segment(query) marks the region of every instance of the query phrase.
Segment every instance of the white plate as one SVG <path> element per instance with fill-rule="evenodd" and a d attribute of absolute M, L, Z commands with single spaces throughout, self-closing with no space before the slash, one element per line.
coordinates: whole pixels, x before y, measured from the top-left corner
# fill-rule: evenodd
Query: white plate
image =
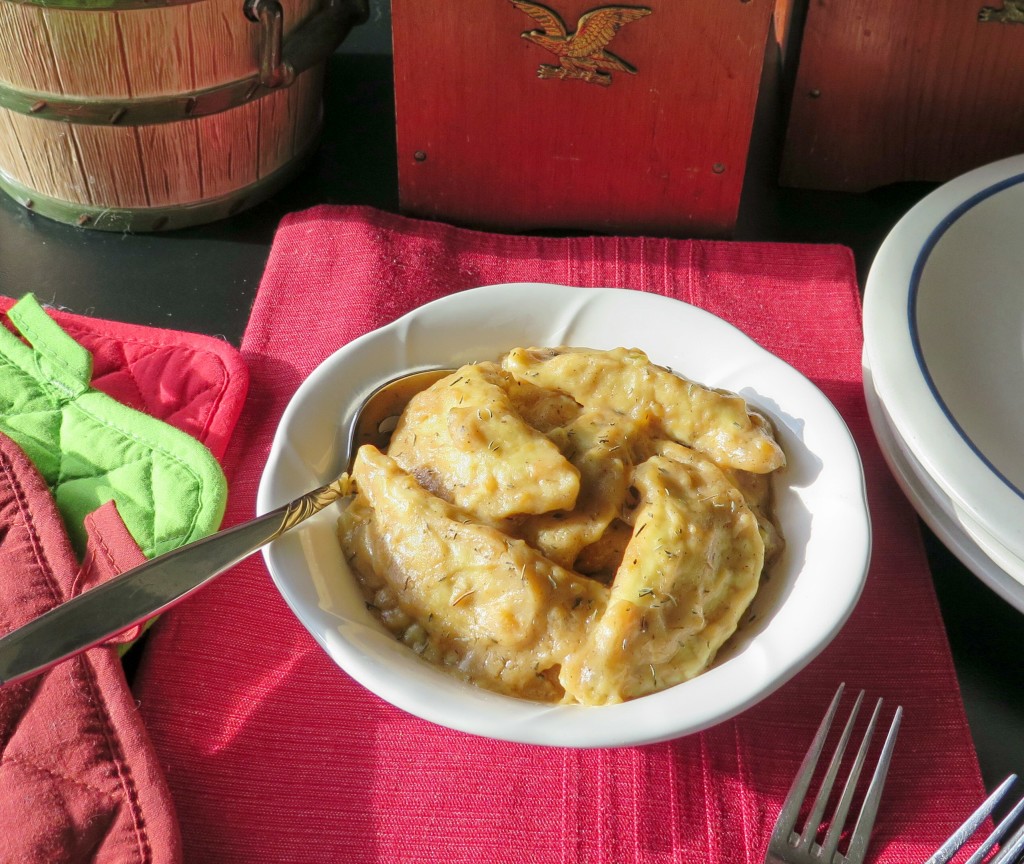
<path fill-rule="evenodd" d="M 909 211 L 886 238 L 869 272 L 864 299 L 865 351 L 873 371 L 877 392 L 902 440 L 931 477 L 964 513 L 964 521 L 989 535 L 1013 556 L 1024 559 L 1024 460 L 1020 456 L 1024 425 L 1020 393 L 1024 375 L 1024 246 L 1019 231 L 1024 218 L 1024 157 L 1015 157 L 980 168 L 942 186 Z"/>
<path fill-rule="evenodd" d="M 923 520 L 947 548 L 978 578 L 1001 597 L 1020 611 L 1024 611 L 1024 584 L 1000 566 L 987 548 L 968 532 L 961 521 L 962 515 L 951 500 L 931 478 L 902 441 L 892 425 L 872 383 L 871 371 L 865 358 L 864 374 L 866 398 L 869 416 L 884 457 L 899 486 Z"/>
<path fill-rule="evenodd" d="M 321 513 L 263 550 L 273 580 L 296 615 L 339 666 L 383 699 L 427 720 L 472 733 L 521 742 L 576 747 L 600 747 L 642 744 L 695 732 L 738 713 L 773 691 L 811 660 L 838 632 L 860 595 L 870 557 L 870 532 L 860 458 L 843 420 L 821 392 L 803 376 L 715 316 L 683 303 L 654 295 L 615 289 L 579 289 L 537 283 L 477 288 L 434 302 L 341 348 L 317 368 L 297 391 L 281 420 L 259 488 L 257 508 L 261 514 L 328 480 L 344 465 L 345 430 L 359 402 L 378 383 L 414 367 L 454 365 L 493 357 L 515 346 L 575 345 L 603 349 L 624 346 L 643 348 L 651 358 L 699 382 L 737 391 L 773 419 L 790 462 L 777 481 L 777 514 L 787 541 L 787 550 L 754 601 L 755 618 L 722 650 L 713 669 L 684 684 L 620 705 L 604 707 L 549 706 L 497 695 L 458 681 L 428 664 L 386 633 L 366 609 L 334 536 L 337 511 Z"/>

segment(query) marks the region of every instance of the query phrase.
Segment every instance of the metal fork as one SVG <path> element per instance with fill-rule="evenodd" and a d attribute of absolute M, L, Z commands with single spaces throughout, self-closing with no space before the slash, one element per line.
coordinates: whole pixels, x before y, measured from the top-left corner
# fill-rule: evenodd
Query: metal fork
<path fill-rule="evenodd" d="M 947 864 L 975 832 L 1003 798 L 1016 779 L 1016 775 L 1010 775 L 926 862 L 924 864 Z M 1022 798 L 996 826 L 985 840 L 964 864 L 979 864 L 1002 837 L 1024 810 L 1024 798 Z M 1001 845 L 999 852 L 986 863 L 988 864 L 1012 864 L 1024 849 L 1024 825 L 1022 825 L 1006 843 Z"/>
<path fill-rule="evenodd" d="M 764 864 L 863 864 L 893 752 L 902 714 L 902 707 L 897 707 L 844 855 L 837 850 L 882 706 L 882 699 L 877 701 L 842 792 L 831 816 L 824 839 L 820 844 L 815 841 L 865 693 L 859 692 L 801 833 L 797 831 L 796 824 L 845 687 L 841 683 L 794 780 L 772 834 Z"/>

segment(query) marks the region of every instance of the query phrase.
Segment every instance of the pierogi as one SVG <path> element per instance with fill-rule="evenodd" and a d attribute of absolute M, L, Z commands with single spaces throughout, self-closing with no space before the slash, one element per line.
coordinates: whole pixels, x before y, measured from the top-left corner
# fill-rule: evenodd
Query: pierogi
<path fill-rule="evenodd" d="M 515 349 L 496 361 L 466 365 L 413 398 L 399 420 L 386 454 L 367 444 L 359 450 L 350 476 L 355 493 L 339 521 L 338 538 L 370 608 L 388 630 L 426 660 L 480 686 L 512 696 L 550 702 L 612 704 L 666 688 L 702 673 L 741 623 L 767 565 L 780 553 L 784 541 L 772 518 L 771 477 L 787 461 L 766 419 L 733 393 L 705 388 L 657 365 L 636 349 L 595 350 L 566 347 Z"/>

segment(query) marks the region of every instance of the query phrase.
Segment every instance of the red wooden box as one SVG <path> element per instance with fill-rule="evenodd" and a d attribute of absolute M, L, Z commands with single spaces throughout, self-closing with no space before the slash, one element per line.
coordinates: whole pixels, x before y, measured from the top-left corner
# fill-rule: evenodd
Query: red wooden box
<path fill-rule="evenodd" d="M 736 222 L 766 52 L 774 43 L 771 0 L 649 0 L 626 7 L 598 6 L 591 0 L 549 0 L 546 7 L 510 0 L 392 0 L 400 204 L 410 214 L 499 230 L 570 229 L 675 235 L 729 235 Z M 557 31 L 561 19 L 568 43 L 546 47 L 543 36 Z M 614 24 L 615 9 L 630 8 Z"/>
<path fill-rule="evenodd" d="M 889 0 L 812 0 L 808 8 L 781 168 L 783 185 L 858 192 L 900 181 L 944 181 L 976 166 L 1024 151 L 1024 0 L 934 0 L 926 4 L 897 4 Z"/>

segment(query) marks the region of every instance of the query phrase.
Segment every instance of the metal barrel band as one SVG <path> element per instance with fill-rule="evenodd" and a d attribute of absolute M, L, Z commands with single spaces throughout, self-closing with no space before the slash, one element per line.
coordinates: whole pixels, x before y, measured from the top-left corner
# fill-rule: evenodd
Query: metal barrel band
<path fill-rule="evenodd" d="M 29 92 L 0 84 L 0 107 L 42 119 L 88 125 L 123 126 L 141 126 L 176 122 L 223 112 L 273 92 L 260 84 L 258 74 L 250 77 L 205 90 L 183 92 L 161 97 L 135 99 L 93 98 Z"/>
<path fill-rule="evenodd" d="M 354 26 L 365 21 L 368 16 L 368 0 L 329 0 L 322 9 L 298 27 L 286 38 L 282 38 L 283 26 L 281 8 L 277 0 L 254 0 L 243 8 L 246 16 L 259 22 L 264 36 L 259 71 L 253 75 L 208 89 L 175 93 L 167 96 L 133 99 L 80 97 L 29 92 L 0 82 L 0 107 L 43 119 L 90 125 L 112 125 L 139 126 L 176 122 L 223 112 L 263 97 L 291 84 L 299 74 L 327 59 Z"/>
<path fill-rule="evenodd" d="M 112 11 L 133 10 L 186 5 L 202 1 L 200 0 L 6 0 L 13 3 L 26 6 L 37 6 L 58 9 L 89 11 Z"/>
<path fill-rule="evenodd" d="M 255 182 L 223 196 L 193 203 L 161 207 L 126 208 L 84 204 L 51 197 L 23 185 L 0 170 L 0 189 L 28 210 L 62 223 L 95 230 L 115 232 L 155 232 L 181 229 L 231 216 L 262 202 L 285 186 L 304 168 L 319 142 L 319 131 L 311 137 L 306 147 L 286 164 Z"/>

